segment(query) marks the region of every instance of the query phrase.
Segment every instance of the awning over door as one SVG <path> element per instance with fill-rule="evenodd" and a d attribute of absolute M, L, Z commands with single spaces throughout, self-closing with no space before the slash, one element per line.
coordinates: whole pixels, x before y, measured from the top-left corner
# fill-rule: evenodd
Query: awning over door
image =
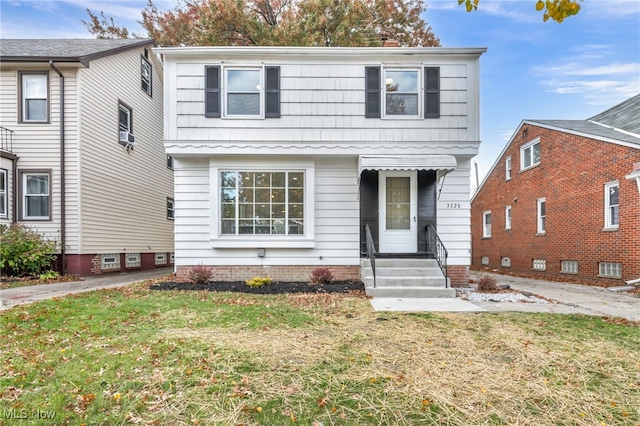
<path fill-rule="evenodd" d="M 399 156 L 377 155 L 361 155 L 359 158 L 359 165 L 358 176 L 360 176 L 363 170 L 375 170 L 379 171 L 396 170 L 434 170 L 438 171 L 438 175 L 441 176 L 455 169 L 457 165 L 455 157 L 451 155 L 413 155 Z"/>

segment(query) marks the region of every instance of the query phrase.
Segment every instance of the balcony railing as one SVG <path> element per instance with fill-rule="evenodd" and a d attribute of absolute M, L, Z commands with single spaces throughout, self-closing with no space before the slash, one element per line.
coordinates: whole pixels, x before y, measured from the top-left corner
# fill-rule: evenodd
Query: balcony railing
<path fill-rule="evenodd" d="M 0 150 L 5 152 L 12 153 L 13 137 L 13 131 L 4 127 L 0 126 Z"/>

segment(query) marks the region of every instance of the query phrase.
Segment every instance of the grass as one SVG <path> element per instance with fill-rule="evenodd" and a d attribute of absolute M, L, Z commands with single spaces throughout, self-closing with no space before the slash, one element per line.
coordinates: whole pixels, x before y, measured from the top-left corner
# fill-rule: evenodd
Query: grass
<path fill-rule="evenodd" d="M 637 324 L 576 315 L 510 313 L 492 314 L 406 314 L 373 312 L 367 299 L 353 295 L 296 295 L 262 296 L 198 292 L 151 292 L 141 283 L 127 288 L 93 292 L 16 307 L 0 313 L 0 366 L 0 422 L 23 416 L 22 424 L 281 425 L 291 424 L 314 425 L 561 425 L 636 425 L 640 423 L 640 329 Z"/>
<path fill-rule="evenodd" d="M 44 284 L 49 284 L 53 283 L 62 282 L 78 281 L 80 278 L 68 275 L 64 275 L 55 278 L 49 279 L 41 279 L 38 277 L 29 276 L 27 277 L 0 277 L 0 290 Z"/>

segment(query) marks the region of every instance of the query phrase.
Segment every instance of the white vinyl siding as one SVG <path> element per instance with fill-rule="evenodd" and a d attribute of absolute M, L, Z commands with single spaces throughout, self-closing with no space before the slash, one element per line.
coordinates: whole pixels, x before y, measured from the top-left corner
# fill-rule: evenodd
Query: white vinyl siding
<path fill-rule="evenodd" d="M 81 193 L 82 234 L 80 243 L 83 252 L 90 253 L 132 252 L 141 253 L 152 251 L 173 252 L 173 222 L 167 219 L 166 199 L 173 194 L 173 172 L 166 167 L 167 158 L 162 142 L 163 92 L 156 89 L 153 98 L 141 89 L 141 57 L 143 49 L 139 48 L 91 61 L 91 68 L 79 70 L 82 93 L 80 129 L 82 142 L 80 168 L 82 172 Z M 127 152 L 121 143 L 112 143 L 120 130 L 120 104 L 132 111 L 129 130 L 134 130 L 136 144 L 135 150 Z M 152 85 L 160 88 L 162 67 L 156 60 L 153 54 L 148 59 L 152 65 Z"/>
<path fill-rule="evenodd" d="M 532 141 L 524 145 L 520 148 L 521 170 L 525 170 L 533 167 L 539 164 L 541 160 L 540 143 L 540 138 L 537 138 Z"/>
<path fill-rule="evenodd" d="M 604 188 L 605 214 L 604 212 L 605 220 L 605 228 L 610 228 L 617 229 L 619 226 L 619 191 L 620 189 L 618 180 L 605 184 Z"/>

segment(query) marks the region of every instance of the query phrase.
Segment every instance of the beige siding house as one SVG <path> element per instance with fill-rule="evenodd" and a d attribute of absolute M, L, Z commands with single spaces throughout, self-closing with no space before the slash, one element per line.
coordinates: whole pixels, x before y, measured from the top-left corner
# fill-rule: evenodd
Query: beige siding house
<path fill-rule="evenodd" d="M 393 278 L 393 268 L 419 268 L 415 274 L 429 275 L 428 267 L 437 260 L 438 285 L 429 282 L 443 294 L 452 295 L 449 284 L 467 284 L 470 261 L 470 160 L 479 152 L 479 59 L 485 48 L 422 48 L 180 47 L 155 49 L 164 57 L 165 105 L 164 135 L 166 152 L 174 158 L 176 211 L 175 234 L 177 275 L 184 278 L 191 267 L 201 264 L 213 266 L 216 279 L 245 279 L 257 275 L 290 280 L 306 280 L 316 267 L 329 267 L 337 278 L 362 280 L 379 290 L 386 286 L 411 284 L 405 280 L 382 279 L 382 274 Z M 379 259 L 377 287 L 370 259 Z M 448 251 L 437 253 L 436 246 Z"/>
<path fill-rule="evenodd" d="M 60 249 L 60 269 L 68 274 L 87 275 L 134 269 L 149 269 L 171 265 L 173 253 L 173 171 L 162 146 L 163 113 L 162 64 L 152 52 L 154 41 L 150 39 L 117 40 L 69 39 L 5 39 L 0 43 L 0 122 L 2 142 L 0 146 L 0 224 L 22 223 L 36 229 L 47 238 L 58 241 Z"/>

